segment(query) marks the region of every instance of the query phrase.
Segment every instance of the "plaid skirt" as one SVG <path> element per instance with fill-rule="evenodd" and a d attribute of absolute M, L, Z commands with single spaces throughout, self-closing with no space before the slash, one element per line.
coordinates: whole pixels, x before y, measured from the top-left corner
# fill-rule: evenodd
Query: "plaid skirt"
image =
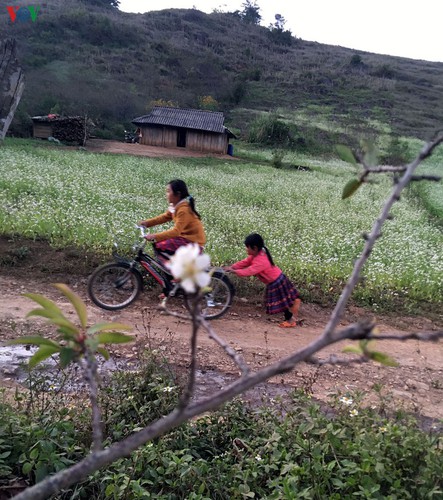
<path fill-rule="evenodd" d="M 299 298 L 299 293 L 291 282 L 284 273 L 281 273 L 279 277 L 273 282 L 267 285 L 265 293 L 266 311 L 267 314 L 275 314 L 283 312 L 287 309 L 291 308 L 297 298 Z"/>
<path fill-rule="evenodd" d="M 173 255 L 178 248 L 182 246 L 186 246 L 192 242 L 187 239 L 182 237 L 176 237 L 168 239 L 155 243 L 155 249 L 160 252 L 163 252 L 167 254 Z"/>

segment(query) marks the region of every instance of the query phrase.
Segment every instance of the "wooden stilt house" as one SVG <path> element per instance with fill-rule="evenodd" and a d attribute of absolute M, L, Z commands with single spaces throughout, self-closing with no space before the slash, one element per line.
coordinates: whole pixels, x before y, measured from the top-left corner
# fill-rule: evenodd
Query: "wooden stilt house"
<path fill-rule="evenodd" d="M 224 117 L 222 112 L 216 112 L 201 110 L 155 106 L 149 114 L 133 119 L 132 123 L 140 129 L 140 144 L 170 148 L 185 148 L 191 150 L 211 153 L 226 154 L 233 149 L 229 147 L 229 139 L 236 136 L 224 126 Z"/>

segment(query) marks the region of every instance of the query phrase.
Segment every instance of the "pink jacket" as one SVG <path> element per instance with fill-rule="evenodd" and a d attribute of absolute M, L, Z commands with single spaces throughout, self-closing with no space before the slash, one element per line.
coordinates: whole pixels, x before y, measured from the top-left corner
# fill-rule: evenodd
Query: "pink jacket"
<path fill-rule="evenodd" d="M 249 256 L 245 259 L 238 262 L 232 265 L 231 269 L 239 276 L 245 277 L 250 276 L 256 276 L 261 281 L 266 284 L 270 284 L 278 278 L 282 272 L 279 267 L 271 264 L 264 250 L 261 250 L 257 256 Z"/>

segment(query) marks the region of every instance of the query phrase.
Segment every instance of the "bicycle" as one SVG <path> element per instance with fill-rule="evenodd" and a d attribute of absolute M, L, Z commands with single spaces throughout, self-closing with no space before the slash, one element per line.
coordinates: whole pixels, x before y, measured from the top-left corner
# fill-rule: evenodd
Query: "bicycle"
<path fill-rule="evenodd" d="M 90 275 L 87 286 L 88 294 L 95 305 L 107 310 L 117 310 L 125 308 L 135 301 L 143 289 L 145 278 L 151 275 L 161 287 L 164 295 L 168 297 L 184 297 L 184 292 L 179 283 L 174 281 L 173 277 L 165 264 L 168 256 L 156 250 L 153 243 L 154 254 L 151 255 L 144 250 L 147 244 L 145 227 L 137 226 L 140 231 L 141 242 L 134 244 L 133 249 L 135 253 L 134 257 L 130 260 L 117 254 L 116 244 L 113 254 L 114 261 L 100 266 Z M 218 318 L 225 314 L 231 306 L 235 293 L 235 289 L 232 283 L 221 268 L 210 268 L 211 280 L 208 286 L 209 291 L 202 296 L 201 303 L 201 313 L 204 318 L 210 320 Z"/>

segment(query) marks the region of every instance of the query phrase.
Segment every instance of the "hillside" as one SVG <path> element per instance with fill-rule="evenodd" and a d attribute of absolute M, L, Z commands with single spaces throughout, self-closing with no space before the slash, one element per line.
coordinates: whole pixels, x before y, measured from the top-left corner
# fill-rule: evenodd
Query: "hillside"
<path fill-rule="evenodd" d="M 153 100 L 171 101 L 181 107 L 198 107 L 201 96 L 211 96 L 217 101 L 219 109 L 226 113 L 228 125 L 243 134 L 258 111 L 283 110 L 289 115 L 302 112 L 313 122 L 309 133 L 315 133 L 315 123 L 319 116 L 353 133 L 372 128 L 374 133 L 383 123 L 396 135 L 414 136 L 426 140 L 443 122 L 443 64 L 375 54 L 305 41 L 293 37 L 289 46 L 272 36 L 268 28 L 246 24 L 233 13 L 206 14 L 194 9 L 187 10 L 173 9 L 142 14 L 123 13 L 114 8 L 94 6 L 79 0 L 72 0 L 68 3 L 57 0 L 46 0 L 34 22 L 11 22 L 5 9 L 0 16 L 4 36 L 17 39 L 18 57 L 26 74 L 26 88 L 11 131 L 16 135 L 24 135 L 30 131 L 30 116 L 56 111 L 68 114 L 88 114 L 102 131 L 103 136 L 118 137 L 123 127 L 130 124 L 131 119 L 147 112 Z"/>

